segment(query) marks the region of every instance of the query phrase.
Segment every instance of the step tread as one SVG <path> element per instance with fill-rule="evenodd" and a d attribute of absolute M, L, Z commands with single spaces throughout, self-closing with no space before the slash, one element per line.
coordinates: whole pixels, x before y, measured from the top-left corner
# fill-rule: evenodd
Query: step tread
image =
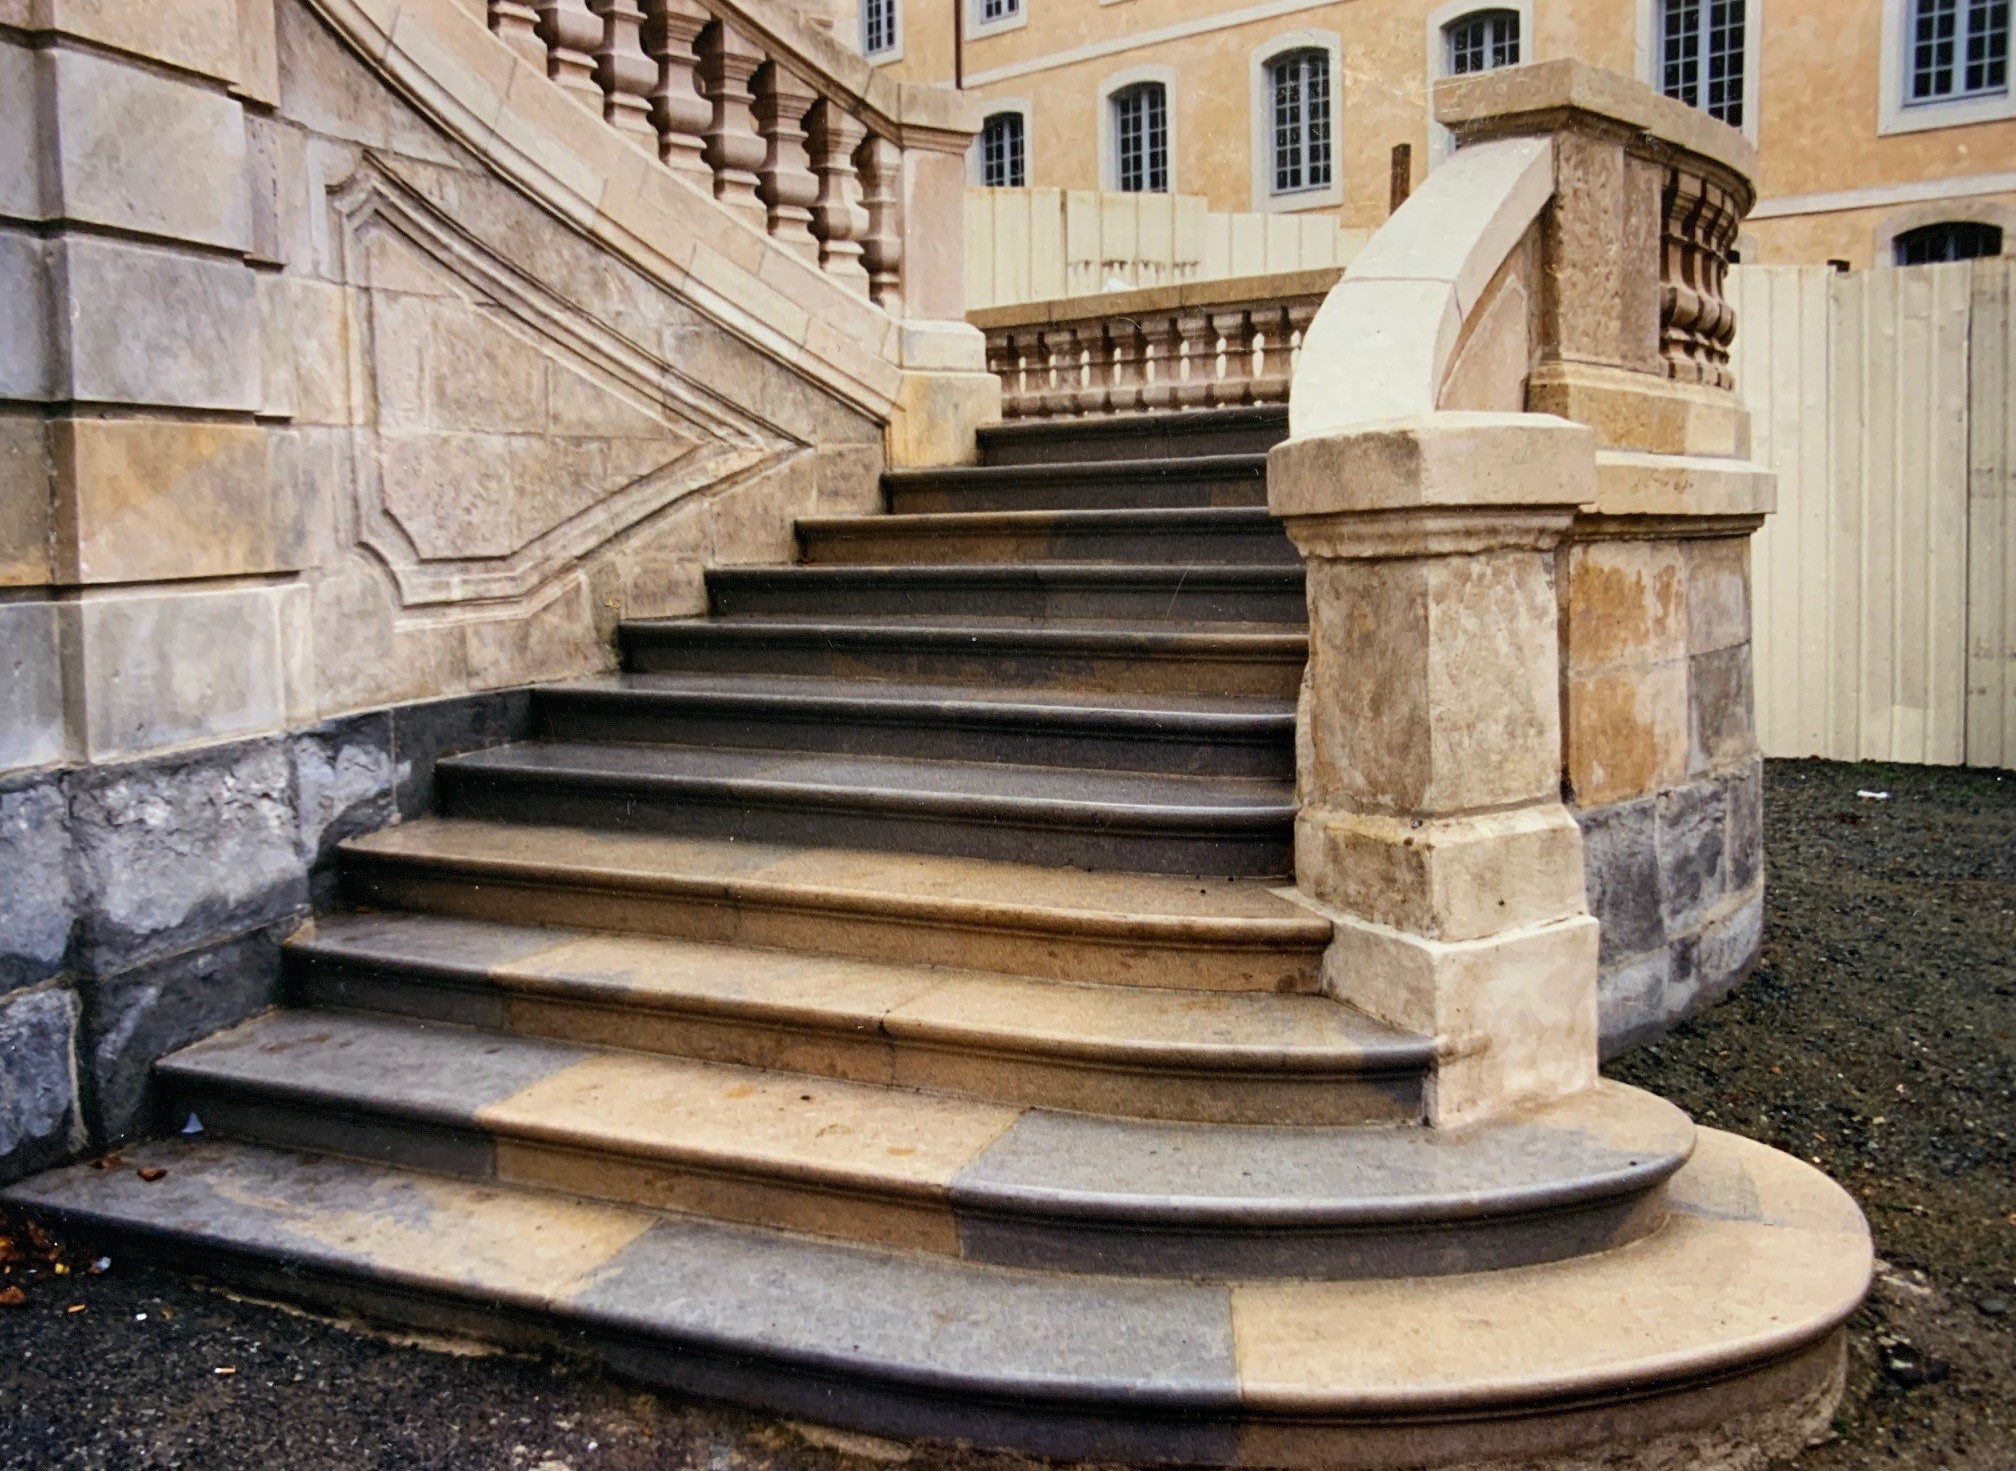
<path fill-rule="evenodd" d="M 1301 586 L 1305 581 L 1305 569 L 1300 565 L 1157 562 L 1152 564 L 1064 562 L 974 563 L 949 564 L 871 563 L 740 566 L 709 569 L 708 578 L 723 581 L 781 580 L 814 584 L 877 583 L 934 584 L 1103 586 L 1162 585 L 1191 582 L 1271 587 Z M 878 522 L 898 518 L 869 516 L 865 521 Z"/>
<path fill-rule="evenodd" d="M 1684 1115 L 1651 1095 L 1609 1084 L 1541 1110 L 1456 1131 L 1412 1126 L 1236 1126 L 1101 1118 L 725 1064 L 524 1039 L 441 1025 L 327 1012 L 277 1011 L 173 1053 L 158 1068 L 171 1085 L 203 1084 L 355 1115 L 404 1118 L 605 1155 L 684 1163 L 884 1197 L 950 1201 L 956 1210 L 1115 1224 L 1274 1229 L 1445 1222 L 1555 1210 L 1650 1189 L 1684 1163 L 1695 1133 Z"/>
<path fill-rule="evenodd" d="M 1860 1303 L 1869 1278 L 1868 1232 L 1849 1197 L 1815 1170 L 1737 1136 L 1704 1130 L 1699 1150 L 1670 1186 L 1675 1213 L 1660 1231 L 1613 1251 L 1512 1271 L 1405 1280 L 1214 1285 L 1050 1273 L 821 1240 L 336 1159 L 200 1140 L 143 1144 L 124 1150 L 129 1170 L 71 1166 L 12 1185 L 0 1199 L 221 1274 L 251 1263 L 305 1282 L 376 1283 L 465 1305 L 550 1315 L 555 1329 L 612 1328 L 674 1356 L 710 1352 L 865 1384 L 1134 1412 L 1362 1420 L 1378 1415 L 1475 1412 L 1482 1420 L 1571 1401 L 1666 1392 L 1768 1364 L 1824 1339 Z M 1211 1445 L 1208 1424 L 1187 1460 L 1227 1463 L 1231 1445 Z M 774 1405 L 781 1390 L 749 1388 L 745 1395 Z M 884 1413 L 852 1412 L 858 1423 L 889 1425 Z"/>
<path fill-rule="evenodd" d="M 443 759 L 440 771 L 510 780 L 543 780 L 772 801 L 814 800 L 825 805 L 1020 811 L 1107 821 L 1277 823 L 1294 819 L 1293 783 L 1243 777 L 1207 777 L 902 757 L 883 757 L 765 749 L 536 740 L 502 745 Z"/>
<path fill-rule="evenodd" d="M 878 617 L 870 623 L 842 619 L 745 615 L 737 618 L 673 618 L 629 620 L 623 626 L 627 633 L 706 639 L 725 643 L 803 640 L 815 642 L 947 646 L 985 651 L 1022 648 L 1042 652 L 1088 652 L 1155 657 L 1307 657 L 1307 633 L 1268 625 L 1172 628 L 1147 624 L 1093 620 L 997 622 L 926 617 L 908 620 Z"/>
<path fill-rule="evenodd" d="M 992 1050 L 1160 1067 L 1279 1072 L 1364 1073 L 1424 1070 L 1432 1058 L 1432 1044 L 1324 997 L 1190 992 L 1076 984 L 933 966 L 857 960 L 649 936 L 460 920 L 418 913 L 355 913 L 326 916 L 288 945 L 295 956 L 401 970 L 520 995 L 565 998 L 599 1004 L 755 1020 Z"/>
<path fill-rule="evenodd" d="M 1171 459 L 1155 457 L 1000 465 L 984 464 L 886 470 L 884 482 L 892 487 L 956 484 L 1014 485 L 1029 482 L 1044 484 L 1061 481 L 1128 481 L 1149 480 L 1188 481 L 1237 477 L 1265 477 L 1268 457 L 1263 453 L 1224 453 Z"/>
<path fill-rule="evenodd" d="M 1281 527 L 1282 523 L 1264 506 L 1155 507 L 1035 509 L 896 513 L 802 517 L 796 522 L 801 534 L 861 531 L 924 535 L 965 532 L 1020 531 L 1050 527 L 1085 531 L 1194 530 L 1223 529 L 1240 532 Z"/>

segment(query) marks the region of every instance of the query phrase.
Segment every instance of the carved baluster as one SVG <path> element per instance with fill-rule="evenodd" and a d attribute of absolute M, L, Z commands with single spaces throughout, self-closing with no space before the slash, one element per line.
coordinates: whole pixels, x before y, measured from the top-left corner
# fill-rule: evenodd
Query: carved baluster
<path fill-rule="evenodd" d="M 1011 339 L 1020 367 L 1018 390 L 1018 414 L 1027 417 L 1041 417 L 1045 411 L 1045 399 L 1050 376 L 1049 350 L 1041 330 L 1016 332 Z"/>
<path fill-rule="evenodd" d="M 1002 412 L 1004 418 L 1018 417 L 1019 411 L 1018 400 L 1020 369 L 1012 335 L 1003 331 L 995 330 L 987 332 L 985 351 L 987 367 L 1002 384 Z"/>
<path fill-rule="evenodd" d="M 1080 332 L 1085 345 L 1086 365 L 1083 383 L 1077 396 L 1077 412 L 1089 415 L 1109 412 L 1114 378 L 1114 361 L 1115 347 L 1107 323 L 1093 322 Z"/>
<path fill-rule="evenodd" d="M 698 0 L 645 0 L 646 19 L 642 38 L 647 55 L 657 64 L 657 76 L 649 97 L 652 124 L 658 136 L 660 157 L 671 169 L 712 191 L 712 172 L 703 158 L 705 133 L 712 116 L 712 106 L 699 92 L 695 44 L 711 17 Z"/>
<path fill-rule="evenodd" d="M 1222 373 L 1213 387 L 1211 403 L 1222 406 L 1232 406 L 1248 402 L 1254 385 L 1254 327 L 1250 312 L 1243 308 L 1213 314 L 1212 325 L 1224 342 Z"/>
<path fill-rule="evenodd" d="M 595 78 L 595 52 L 600 45 L 604 29 L 601 19 L 588 9 L 587 0 L 537 0 L 538 32 L 546 47 L 547 75 L 599 114 L 603 107 L 603 93 Z"/>
<path fill-rule="evenodd" d="M 1108 325 L 1112 344 L 1112 378 L 1107 400 L 1109 411 L 1117 413 L 1131 412 L 1143 407 L 1146 381 L 1146 340 L 1141 323 L 1131 318 L 1121 318 Z"/>
<path fill-rule="evenodd" d="M 818 180 L 818 191 L 812 214 L 812 233 L 819 243 L 819 258 L 822 268 L 851 289 L 867 294 L 869 283 L 861 239 L 869 229 L 869 215 L 861 200 L 861 184 L 853 159 L 865 136 L 865 127 L 833 101 L 822 99 L 813 105 L 808 127 L 812 164 Z"/>
<path fill-rule="evenodd" d="M 632 0 L 590 0 L 591 11 L 601 20 L 603 30 L 595 55 L 594 77 L 603 94 L 604 119 L 620 131 L 657 145 L 657 134 L 650 117 L 650 95 L 657 78 L 657 70 L 643 49 L 641 36 L 644 14 Z"/>
<path fill-rule="evenodd" d="M 1289 390 L 1291 355 L 1287 307 L 1271 305 L 1256 310 L 1252 316 L 1258 344 L 1250 394 L 1253 402 L 1286 402 Z"/>
<path fill-rule="evenodd" d="M 547 48 L 539 33 L 539 16 L 537 10 L 524 0 L 488 0 L 489 28 L 518 54 L 543 70 L 547 63 Z"/>
<path fill-rule="evenodd" d="M 1295 369 L 1299 366 L 1302 347 L 1309 329 L 1321 305 L 1320 299 L 1306 299 L 1291 304 L 1287 310 L 1288 352 L 1288 373 L 1291 383 Z"/>
<path fill-rule="evenodd" d="M 714 197 L 761 227 L 765 212 L 757 193 L 759 168 L 763 162 L 766 146 L 756 131 L 750 82 L 765 59 L 760 51 L 729 24 L 717 20 L 703 31 L 699 48 L 701 86 L 712 110 L 704 137 L 703 157 L 712 170 Z"/>
<path fill-rule="evenodd" d="M 1068 416 L 1076 413 L 1080 405 L 1079 394 L 1083 384 L 1084 353 L 1078 330 L 1072 326 L 1050 327 L 1044 334 L 1045 342 L 1051 353 L 1053 370 L 1051 386 L 1045 396 L 1044 412 L 1050 416 Z"/>
<path fill-rule="evenodd" d="M 812 205 L 819 195 L 819 183 L 809 167 L 804 122 L 817 96 L 812 89 L 788 69 L 773 60 L 764 64 L 755 75 L 755 115 L 765 147 L 757 192 L 766 209 L 769 233 L 790 249 L 813 261 L 819 257 L 819 246 L 812 233 Z"/>
<path fill-rule="evenodd" d="M 1165 410 L 1175 407 L 1181 379 L 1183 342 L 1175 314 L 1162 314 L 1143 330 L 1150 356 L 1147 362 L 1148 376 L 1142 395 L 1143 406 L 1152 410 Z"/>
<path fill-rule="evenodd" d="M 1175 402 L 1180 407 L 1201 407 L 1211 404 L 1217 371 L 1217 334 L 1211 317 L 1201 313 L 1186 313 L 1178 317 L 1176 326 L 1180 337 L 1183 371 L 1181 381 L 1175 384 Z"/>
<path fill-rule="evenodd" d="M 861 182 L 868 224 L 862 243 L 863 262 L 869 274 L 871 298 L 894 317 L 902 314 L 901 271 L 903 252 L 901 210 L 901 150 L 893 141 L 871 133 L 857 149 L 855 161 Z"/>
<path fill-rule="evenodd" d="M 1724 295 L 1727 265 L 1741 216 L 1735 201 L 1727 191 L 1705 178 L 1675 170 L 1669 173 L 1665 192 L 1662 252 L 1661 345 L 1670 377 L 1728 388 L 1735 386 L 1728 355 L 1735 328 L 1735 313 Z"/>

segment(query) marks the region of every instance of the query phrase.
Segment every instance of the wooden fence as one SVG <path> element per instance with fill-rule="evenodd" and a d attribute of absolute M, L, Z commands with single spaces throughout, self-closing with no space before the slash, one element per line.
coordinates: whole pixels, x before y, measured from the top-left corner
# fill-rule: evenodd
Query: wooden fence
<path fill-rule="evenodd" d="M 1210 213 L 1201 195 L 1106 193 L 1053 189 L 970 189 L 966 205 L 967 303 L 970 310 L 1105 292 L 1117 281 L 1130 289 L 1343 266 L 1361 249 L 1370 232 L 1340 229 L 1333 214 Z"/>
<path fill-rule="evenodd" d="M 1754 411 L 1755 455 L 1779 471 L 1779 510 L 1755 541 L 1755 668 L 1760 739 L 1767 754 L 2016 768 L 2016 349 L 2016 260 L 1838 274 L 1824 267 L 1740 267 L 1729 290 L 1739 318 L 1734 357 L 1738 386 Z"/>

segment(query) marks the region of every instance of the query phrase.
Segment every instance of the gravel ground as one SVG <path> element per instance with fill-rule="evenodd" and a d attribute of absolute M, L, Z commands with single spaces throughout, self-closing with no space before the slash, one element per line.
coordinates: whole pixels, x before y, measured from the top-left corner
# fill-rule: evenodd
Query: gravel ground
<path fill-rule="evenodd" d="M 1617 1077 L 1665 1093 L 1707 1123 L 1752 1135 L 1816 1161 L 1852 1189 L 1870 1214 L 1883 1260 L 1875 1293 L 1854 1322 L 1850 1392 L 1832 1436 L 1784 1471 L 2012 1471 L 2016 1466 L 2016 919 L 2016 776 L 1892 767 L 1772 762 L 1767 774 L 1770 893 L 1764 964 L 1734 998 L 1610 1069 Z M 869 1471 L 880 1463 L 1011 1471 L 1008 1458 L 930 1453 L 642 1393 L 565 1361 L 482 1352 L 467 1345 L 386 1336 L 239 1299 L 120 1261 L 94 1274 L 89 1242 L 40 1243 L 14 1222 L 8 1281 L 25 1301 L 0 1311 L 0 1468 L 42 1471 L 184 1466 L 209 1471 L 592 1471 Z"/>

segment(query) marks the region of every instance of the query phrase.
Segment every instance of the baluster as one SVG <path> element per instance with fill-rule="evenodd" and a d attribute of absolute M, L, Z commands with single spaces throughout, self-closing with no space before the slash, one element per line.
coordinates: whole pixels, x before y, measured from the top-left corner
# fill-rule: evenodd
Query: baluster
<path fill-rule="evenodd" d="M 860 178 L 868 221 L 867 232 L 862 238 L 862 257 L 869 276 L 871 298 L 893 317 L 902 315 L 901 269 L 903 256 L 901 209 L 901 149 L 891 140 L 870 133 L 854 155 Z"/>
<path fill-rule="evenodd" d="M 1163 410 L 1175 407 L 1181 376 L 1182 338 L 1178 329 L 1177 318 L 1172 314 L 1159 315 L 1144 331 L 1147 349 L 1152 354 L 1144 365 L 1148 371 L 1142 394 L 1143 407 L 1153 410 Z"/>
<path fill-rule="evenodd" d="M 757 192 L 766 209 L 768 232 L 789 248 L 811 261 L 819 258 L 819 245 L 812 233 L 812 205 L 819 195 L 819 182 L 809 168 L 804 121 L 817 96 L 810 87 L 786 68 L 772 59 L 756 72 L 754 113 L 765 147 Z"/>
<path fill-rule="evenodd" d="M 1287 328 L 1289 335 L 1288 360 L 1288 374 L 1291 384 L 1295 370 L 1299 366 L 1303 344 L 1306 340 L 1307 333 L 1321 305 L 1320 299 L 1306 299 L 1291 304 L 1287 309 Z"/>
<path fill-rule="evenodd" d="M 866 294 L 869 283 L 861 239 L 869 227 L 869 212 L 862 206 L 860 182 L 853 159 L 865 136 L 865 127 L 831 99 L 821 99 L 812 108 L 808 132 L 813 167 L 818 179 L 818 191 L 812 214 L 812 231 L 819 244 L 819 258 L 822 268 L 851 289 Z"/>
<path fill-rule="evenodd" d="M 1222 373 L 1213 387 L 1211 400 L 1214 405 L 1231 406 L 1248 402 L 1251 396 L 1254 376 L 1254 326 L 1249 309 L 1239 308 L 1213 314 L 1212 325 L 1224 341 Z"/>
<path fill-rule="evenodd" d="M 1077 411 L 1082 414 L 1102 414 L 1110 411 L 1111 396 L 1114 380 L 1114 344 L 1106 323 L 1094 322 L 1081 333 L 1086 349 L 1086 365 L 1085 380 L 1077 396 Z"/>
<path fill-rule="evenodd" d="M 1050 387 L 1044 396 L 1044 413 L 1049 416 L 1066 416 L 1074 414 L 1078 408 L 1078 393 L 1082 383 L 1082 348 L 1077 330 L 1072 326 L 1050 327 L 1044 334 L 1044 340 L 1051 356 L 1053 368 Z"/>
<path fill-rule="evenodd" d="M 1181 343 L 1183 373 L 1181 381 L 1174 385 L 1174 398 L 1178 407 L 1202 407 L 1211 404 L 1217 369 L 1217 334 L 1211 317 L 1202 313 L 1179 315 L 1176 325 Z"/>
<path fill-rule="evenodd" d="M 590 0 L 591 11 L 602 20 L 602 33 L 595 55 L 594 77 L 603 94 L 604 119 L 620 131 L 657 145 L 657 135 L 650 116 L 650 94 L 656 80 L 656 68 L 642 48 L 641 31 L 645 15 L 632 0 Z"/>
<path fill-rule="evenodd" d="M 546 67 L 548 76 L 598 113 L 603 109 L 603 93 L 595 78 L 595 51 L 601 44 L 604 23 L 588 9 L 586 0 L 538 0 L 539 35 L 546 45 Z"/>
<path fill-rule="evenodd" d="M 647 54 L 657 65 L 657 77 L 649 98 L 653 126 L 658 135 L 660 157 L 671 169 L 712 192 L 712 173 L 703 156 L 705 133 L 712 116 L 712 106 L 699 92 L 695 43 L 711 17 L 698 0 L 646 0 L 646 21 L 642 38 Z"/>
<path fill-rule="evenodd" d="M 1108 411 L 1116 413 L 1132 412 L 1143 406 L 1146 377 L 1146 340 L 1141 324 L 1132 318 L 1121 318 L 1108 325 L 1112 344 L 1112 381 L 1108 396 Z"/>
<path fill-rule="evenodd" d="M 489 28 L 524 59 L 543 70 L 547 64 L 547 48 L 539 33 L 539 15 L 534 7 L 523 0 L 488 0 Z"/>
<path fill-rule="evenodd" d="M 1040 330 L 1024 330 L 1012 334 L 1010 338 L 1013 360 L 1019 365 L 1017 374 L 1016 411 L 1020 417 L 1041 417 L 1044 411 L 1045 392 L 1049 379 L 1048 349 Z"/>
<path fill-rule="evenodd" d="M 718 201 L 743 214 L 761 228 L 765 213 L 757 192 L 765 146 L 756 131 L 750 82 L 765 59 L 760 51 L 729 24 L 716 20 L 703 31 L 699 48 L 701 86 L 712 110 L 704 136 L 703 157 L 713 171 L 713 192 Z"/>
<path fill-rule="evenodd" d="M 1291 355 L 1287 307 L 1270 305 L 1254 311 L 1253 322 L 1258 343 L 1250 393 L 1253 402 L 1286 402 L 1289 391 Z"/>
<path fill-rule="evenodd" d="M 985 350 L 987 366 L 1002 384 L 1002 412 L 1004 418 L 1018 417 L 1019 411 L 1019 360 L 1014 350 L 1014 340 L 1011 334 L 997 330 L 987 332 Z"/>

